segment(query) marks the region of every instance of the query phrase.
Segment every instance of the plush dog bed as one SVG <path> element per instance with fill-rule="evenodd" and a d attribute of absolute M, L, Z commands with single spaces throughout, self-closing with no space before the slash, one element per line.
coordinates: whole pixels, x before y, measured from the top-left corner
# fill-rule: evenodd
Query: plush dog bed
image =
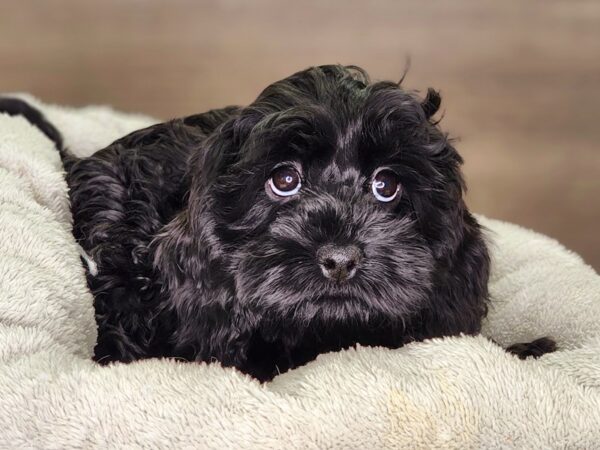
<path fill-rule="evenodd" d="M 411 344 L 397 350 L 362 348 L 324 355 L 307 365 L 277 377 L 264 386 L 230 368 L 165 360 L 148 360 L 126 365 L 98 366 L 90 360 L 96 336 L 91 295 L 87 289 L 77 246 L 71 235 L 67 193 L 58 153 L 49 140 L 23 118 L 0 115 L 0 448 L 32 447 L 41 448 L 87 447 L 314 448 L 596 448 L 600 445 L 600 277 L 577 256 L 553 240 L 511 224 L 479 218 L 487 228 L 493 254 L 492 305 L 483 333 L 503 346 L 551 335 L 557 342 L 560 350 L 536 360 L 518 360 L 484 337 L 456 337 Z M 67 146 L 78 154 L 89 154 L 128 132 L 155 122 L 147 117 L 121 114 L 106 108 L 69 109 L 46 105 L 26 96 L 63 132 Z"/>

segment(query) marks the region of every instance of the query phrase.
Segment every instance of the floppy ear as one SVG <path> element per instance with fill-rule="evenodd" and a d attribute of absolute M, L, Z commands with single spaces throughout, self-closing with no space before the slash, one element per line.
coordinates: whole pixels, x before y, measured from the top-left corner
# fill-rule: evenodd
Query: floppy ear
<path fill-rule="evenodd" d="M 224 169 L 232 163 L 236 156 L 234 140 L 234 120 L 230 120 L 221 126 L 218 132 L 212 134 L 202 143 L 201 147 L 192 157 L 190 161 L 191 177 L 191 187 L 192 195 L 197 194 L 201 194 L 207 187 L 213 183 L 216 178 Z"/>
<path fill-rule="evenodd" d="M 262 116 L 258 114 L 242 114 L 243 110 L 235 110 L 241 113 L 232 116 L 217 129 L 202 143 L 201 147 L 191 158 L 189 164 L 190 188 L 188 205 L 192 217 L 197 217 L 206 205 L 207 194 L 211 186 L 215 184 L 216 179 L 226 173 L 230 167 L 234 166 L 240 159 L 240 151 L 254 126 Z"/>
<path fill-rule="evenodd" d="M 458 221 L 462 223 L 454 233 L 453 239 L 461 238 L 457 246 L 452 250 L 446 248 L 446 254 L 438 260 L 429 304 L 418 315 L 411 333 L 419 339 L 446 336 L 458 335 L 462 333 L 472 335 L 480 332 L 482 320 L 488 312 L 488 285 L 490 265 L 490 259 L 481 228 L 473 217 L 467 211 L 463 211 Z"/>
<path fill-rule="evenodd" d="M 152 242 L 153 267 L 160 275 L 156 283 L 161 285 L 162 302 L 159 308 L 161 320 L 169 326 L 169 355 L 192 361 L 210 361 L 216 357 L 223 366 L 233 366 L 240 367 L 246 363 L 247 354 L 252 334 L 255 330 L 256 321 L 249 309 L 235 300 L 235 292 L 234 281 L 228 277 L 226 264 L 221 256 L 223 252 L 212 232 L 206 216 L 194 218 L 188 209 L 176 216 Z M 199 221 L 194 231 L 191 224 L 195 220 Z M 217 283 L 210 280 L 220 280 Z"/>
<path fill-rule="evenodd" d="M 437 91 L 432 88 L 428 88 L 427 93 L 424 99 L 421 104 L 427 119 L 431 118 L 434 114 L 438 111 L 441 104 L 441 97 L 438 91 Z"/>

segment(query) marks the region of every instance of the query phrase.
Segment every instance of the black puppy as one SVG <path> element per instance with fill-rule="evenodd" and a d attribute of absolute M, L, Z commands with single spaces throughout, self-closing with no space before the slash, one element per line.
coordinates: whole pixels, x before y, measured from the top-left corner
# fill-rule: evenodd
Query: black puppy
<path fill-rule="evenodd" d="M 460 172 L 461 158 L 432 118 L 440 104 L 440 96 L 431 89 L 423 100 L 392 82 L 371 83 L 363 70 L 355 67 L 324 66 L 307 69 L 271 85 L 247 108 L 230 107 L 160 124 L 130 134 L 88 158 L 64 157 L 71 197 L 75 237 L 97 265 L 98 273 L 87 278 L 95 299 L 99 335 L 94 357 L 102 363 L 166 356 L 198 361 L 219 361 L 263 380 L 315 358 L 318 354 L 359 344 L 398 347 L 408 342 L 438 336 L 477 333 L 487 309 L 488 253 L 480 228 L 463 201 L 464 183 Z"/>

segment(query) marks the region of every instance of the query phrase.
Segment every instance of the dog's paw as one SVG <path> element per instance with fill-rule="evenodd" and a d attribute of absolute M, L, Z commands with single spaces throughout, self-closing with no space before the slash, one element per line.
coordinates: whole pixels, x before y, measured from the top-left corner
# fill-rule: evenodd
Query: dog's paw
<path fill-rule="evenodd" d="M 511 353 L 517 356 L 521 359 L 525 359 L 529 357 L 538 358 L 544 354 L 554 352 L 557 348 L 556 342 L 548 337 L 543 337 L 527 343 L 517 343 L 512 345 L 507 348 L 507 352 Z"/>

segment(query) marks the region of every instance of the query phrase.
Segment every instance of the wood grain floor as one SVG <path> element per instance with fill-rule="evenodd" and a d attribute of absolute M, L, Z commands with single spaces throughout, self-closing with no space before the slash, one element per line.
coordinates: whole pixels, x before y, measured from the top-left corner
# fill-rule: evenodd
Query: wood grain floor
<path fill-rule="evenodd" d="M 515 222 L 554 236 L 599 270 L 600 264 L 600 1 L 503 1 L 465 0 L 445 1 L 342 0 L 278 1 L 108 0 L 0 1 L 0 91 L 29 91 L 47 101 L 76 105 L 99 103 L 168 118 L 227 104 L 248 104 L 267 83 L 311 65 L 336 62 L 362 65 L 377 79 L 398 79 L 409 55 L 413 64 L 404 85 L 421 91 L 431 85 L 441 90 L 444 97 L 444 128 L 461 139 L 458 146 L 466 160 L 465 170 L 470 188 L 468 199 L 471 209 L 486 215 Z"/>

